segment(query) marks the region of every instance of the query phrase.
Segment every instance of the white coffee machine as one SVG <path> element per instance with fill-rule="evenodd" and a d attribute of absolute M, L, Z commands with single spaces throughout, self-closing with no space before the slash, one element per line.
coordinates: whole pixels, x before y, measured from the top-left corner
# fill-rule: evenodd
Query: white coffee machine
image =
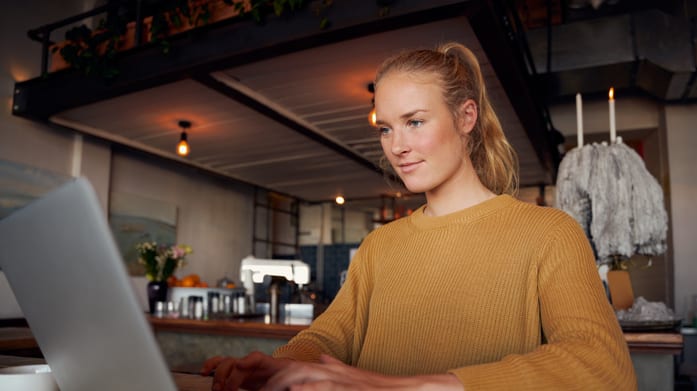
<path fill-rule="evenodd" d="M 295 282 L 300 288 L 310 282 L 310 268 L 308 264 L 299 260 L 260 259 L 250 255 L 243 259 L 241 263 L 240 274 L 243 285 L 247 287 L 249 283 L 247 281 L 251 272 L 251 278 L 253 283 L 263 283 L 265 276 L 278 277 L 283 277 L 288 281 Z"/>
<path fill-rule="evenodd" d="M 281 309 L 287 321 L 289 317 L 308 317 L 312 319 L 314 305 L 310 304 L 287 303 L 281 308 L 279 301 L 279 285 L 286 281 L 296 284 L 299 290 L 305 285 L 310 283 L 310 268 L 308 264 L 299 260 L 263 259 L 256 258 L 250 255 L 242 260 L 240 268 L 240 278 L 245 289 L 248 307 L 255 311 L 257 306 L 255 296 L 254 283 L 269 283 L 269 314 L 272 321 L 278 321 Z"/>

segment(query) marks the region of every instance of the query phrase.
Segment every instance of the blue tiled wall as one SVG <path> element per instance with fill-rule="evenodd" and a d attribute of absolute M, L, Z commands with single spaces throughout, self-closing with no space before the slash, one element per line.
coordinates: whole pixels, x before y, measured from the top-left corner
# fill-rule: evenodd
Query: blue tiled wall
<path fill-rule="evenodd" d="M 324 291 L 318 293 L 322 302 L 328 302 L 332 300 L 338 291 L 340 286 L 340 273 L 348 268 L 350 260 L 350 250 L 359 246 L 358 242 L 353 244 L 347 244 L 327 245 L 323 246 L 324 262 L 324 271 L 323 275 L 324 287 Z M 311 271 L 311 281 L 317 281 L 317 258 L 318 246 L 300 246 L 300 259 L 310 265 Z"/>

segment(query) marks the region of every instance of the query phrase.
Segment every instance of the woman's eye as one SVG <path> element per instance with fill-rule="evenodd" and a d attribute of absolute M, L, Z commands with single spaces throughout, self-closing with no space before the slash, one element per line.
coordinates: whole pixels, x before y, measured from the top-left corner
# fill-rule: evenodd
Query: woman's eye
<path fill-rule="evenodd" d="M 378 127 L 378 130 L 381 135 L 387 135 L 392 130 L 388 127 Z"/>
<path fill-rule="evenodd" d="M 425 122 L 422 120 L 409 120 L 407 123 L 408 126 L 411 127 L 420 127 Z"/>

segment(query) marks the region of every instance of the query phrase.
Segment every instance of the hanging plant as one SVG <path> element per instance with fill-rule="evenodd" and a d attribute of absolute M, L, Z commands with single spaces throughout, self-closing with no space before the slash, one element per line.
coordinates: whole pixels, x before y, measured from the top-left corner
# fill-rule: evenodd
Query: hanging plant
<path fill-rule="evenodd" d="M 283 16 L 302 10 L 310 1 L 306 0 L 169 0 L 156 2 L 147 23 L 148 34 L 144 41 L 151 45 L 159 45 L 164 55 L 171 51 L 169 36 L 209 24 L 213 18 L 214 12 L 224 5 L 234 10 L 235 18 L 248 18 L 259 24 L 263 24 L 268 15 Z M 84 24 L 66 31 L 64 42 L 54 46 L 50 51 L 54 54 L 58 52 L 67 65 L 89 76 L 97 75 L 107 79 L 115 78 L 119 73 L 117 53 L 121 50 L 128 24 L 133 25 L 133 21 L 127 20 L 121 16 L 112 16 L 109 22 L 102 20 L 94 31 Z M 327 11 L 333 4 L 334 0 L 312 1 L 312 11 L 320 20 L 320 29 L 330 28 L 330 22 L 326 15 Z M 376 0 L 380 16 L 385 16 L 394 0 Z"/>
<path fill-rule="evenodd" d="M 62 45 L 52 47 L 52 53 L 59 52 L 61 56 L 67 64 L 87 75 L 100 75 L 106 78 L 114 78 L 119 72 L 115 59 L 117 51 L 117 46 L 122 35 L 118 29 L 106 28 L 103 21 L 98 28 L 94 31 L 84 24 L 73 28 L 67 31 L 65 35 L 66 40 Z"/>

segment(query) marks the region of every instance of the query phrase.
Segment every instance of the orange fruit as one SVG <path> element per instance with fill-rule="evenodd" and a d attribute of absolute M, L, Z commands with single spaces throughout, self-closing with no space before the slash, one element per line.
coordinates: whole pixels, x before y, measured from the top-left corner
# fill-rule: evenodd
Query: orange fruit
<path fill-rule="evenodd" d="M 181 286 L 184 287 L 193 287 L 195 286 L 197 282 L 192 275 L 187 275 L 181 279 Z"/>
<path fill-rule="evenodd" d="M 177 284 L 178 280 L 176 276 L 173 275 L 167 278 L 167 283 L 169 287 L 173 287 L 177 286 Z"/>

